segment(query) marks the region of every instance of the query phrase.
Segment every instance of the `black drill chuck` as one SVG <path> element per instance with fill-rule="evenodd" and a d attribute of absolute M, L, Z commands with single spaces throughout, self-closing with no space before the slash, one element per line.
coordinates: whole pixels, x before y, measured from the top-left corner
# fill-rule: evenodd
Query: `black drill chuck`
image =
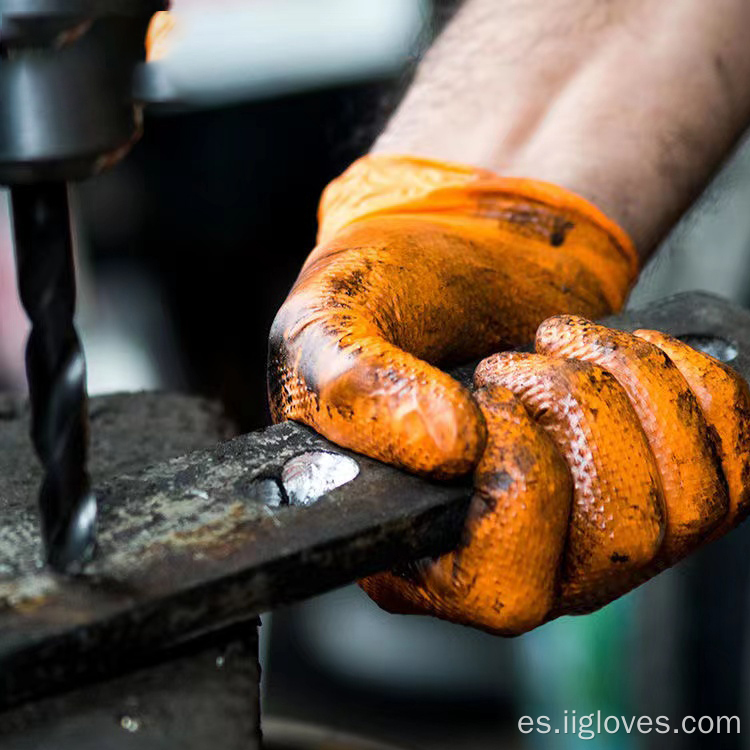
<path fill-rule="evenodd" d="M 61 182 L 16 186 L 11 189 L 12 212 L 17 261 L 18 284 L 21 300 L 32 325 L 26 352 L 26 363 L 32 413 L 32 440 L 43 465 L 44 475 L 39 502 L 42 532 L 47 562 L 60 572 L 77 572 L 92 555 L 95 543 L 96 501 L 90 489 L 86 467 L 88 428 L 85 361 L 74 323 L 76 292 L 74 263 L 66 184 Z"/>

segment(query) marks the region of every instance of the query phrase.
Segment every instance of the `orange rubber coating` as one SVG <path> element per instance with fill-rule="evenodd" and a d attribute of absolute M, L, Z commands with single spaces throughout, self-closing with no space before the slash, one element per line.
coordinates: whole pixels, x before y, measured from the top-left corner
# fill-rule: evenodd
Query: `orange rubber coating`
<path fill-rule="evenodd" d="M 173 14 L 167 10 L 163 11 L 157 11 L 152 17 L 147 31 L 145 43 L 146 47 L 147 59 L 150 63 L 162 59 L 167 56 L 174 40 L 173 33 L 176 26 L 176 22 Z"/>
<path fill-rule="evenodd" d="M 671 337 L 650 330 L 630 334 L 596 325 L 579 317 L 564 315 L 546 320 L 538 329 L 536 354 L 505 352 L 482 361 L 475 372 L 476 397 L 488 428 L 487 449 L 475 474 L 475 492 L 460 549 L 435 560 L 423 560 L 399 571 L 372 576 L 361 584 L 377 603 L 390 611 L 426 613 L 505 635 L 516 635 L 558 616 L 592 611 L 634 588 L 696 548 L 736 526 L 748 515 L 750 463 L 750 389 L 731 368 Z"/>
<path fill-rule="evenodd" d="M 691 347 L 677 339 L 657 331 L 637 330 L 633 334 L 657 346 L 666 353 L 679 370 L 694 393 L 709 427 L 713 430 L 729 493 L 729 512 L 717 531 L 716 537 L 721 535 L 745 519 L 750 511 L 750 389 L 745 381 L 737 376 L 736 372 L 720 361 Z"/>
<path fill-rule="evenodd" d="M 435 562 L 422 562 L 368 578 L 361 584 L 381 607 L 393 612 L 439 611 L 443 617 L 508 635 L 531 629 L 543 622 L 554 603 L 560 557 L 563 551 L 571 505 L 571 480 L 564 461 L 553 442 L 533 420 L 510 391 L 496 386 L 487 386 L 476 391 L 475 395 L 488 427 L 487 447 L 475 473 L 476 492 L 467 517 L 465 529 L 466 544 Z"/>
<path fill-rule="evenodd" d="M 508 388 L 519 398 L 531 416 L 550 436 L 564 457 L 573 479 L 574 500 L 562 577 L 562 592 L 570 609 L 585 610 L 612 592 L 621 593 L 620 581 L 651 561 L 661 546 L 665 527 L 664 502 L 657 467 L 638 418 L 627 396 L 611 374 L 589 363 L 531 354 L 503 353 L 482 361 L 475 374 L 475 385 L 480 386 L 491 383 Z M 631 462 L 635 470 L 623 472 L 622 457 Z"/>
<path fill-rule="evenodd" d="M 668 522 L 662 555 L 667 563 L 676 562 L 723 519 L 728 509 L 728 492 L 720 461 L 715 430 L 710 430 L 695 395 L 683 375 L 664 351 L 646 340 L 572 316 L 559 316 L 544 322 L 537 331 L 536 346 L 538 352 L 559 357 L 568 357 L 599 365 L 614 376 L 628 395 L 647 437 L 658 467 L 668 515 Z"/>
<path fill-rule="evenodd" d="M 479 462 L 487 436 L 483 415 L 469 392 L 439 369 L 529 341 L 541 320 L 562 311 L 597 317 L 620 308 L 638 272 L 637 254 L 624 232 L 588 202 L 560 188 L 530 180 L 498 177 L 487 171 L 417 158 L 379 155 L 362 158 L 327 188 L 321 201 L 319 241 L 272 325 L 269 355 L 269 399 L 274 420 L 292 419 L 307 423 L 337 443 L 407 469 L 437 477 L 452 477 L 469 472 Z"/>

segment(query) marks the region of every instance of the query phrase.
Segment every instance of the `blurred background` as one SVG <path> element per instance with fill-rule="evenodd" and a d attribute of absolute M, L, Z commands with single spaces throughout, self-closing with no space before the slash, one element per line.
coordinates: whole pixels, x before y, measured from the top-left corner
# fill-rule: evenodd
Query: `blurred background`
<path fill-rule="evenodd" d="M 73 194 L 80 280 L 79 323 L 89 362 L 89 389 L 93 393 L 147 389 L 183 390 L 219 398 L 244 431 L 268 424 L 265 393 L 266 338 L 270 323 L 314 241 L 316 204 L 323 186 L 368 148 L 407 84 L 415 63 L 453 11 L 454 2 L 432 0 L 177 0 L 174 7 L 182 19 L 175 53 L 157 79 L 166 104 L 147 109 L 144 136 L 130 156 L 110 172 L 75 187 Z M 592 617 L 562 619 L 517 640 L 504 640 L 429 619 L 384 615 L 354 586 L 265 617 L 263 631 L 265 714 L 293 717 L 424 750 L 455 748 L 563 748 L 584 742 L 573 736 L 521 735 L 516 728 L 519 716 L 544 714 L 559 723 L 565 711 L 622 715 L 738 715 L 745 721 L 750 697 L 747 631 L 750 524 Z M 634 307 L 682 290 L 702 288 L 748 304 L 750 288 L 750 147 L 741 147 L 646 271 L 630 302 Z M 17 300 L 6 195 L 0 193 L 0 387 L 24 391 L 23 352 L 27 326 Z M 616 748 L 742 747 L 741 735 L 635 735 L 622 732 L 591 739 L 588 746 Z"/>

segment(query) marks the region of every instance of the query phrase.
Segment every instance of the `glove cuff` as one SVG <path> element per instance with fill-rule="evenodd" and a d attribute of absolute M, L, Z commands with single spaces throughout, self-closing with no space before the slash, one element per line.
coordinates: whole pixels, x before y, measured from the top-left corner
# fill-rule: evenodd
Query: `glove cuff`
<path fill-rule="evenodd" d="M 327 242 L 343 228 L 355 222 L 382 216 L 420 216 L 453 224 L 471 224 L 476 231 L 487 231 L 544 244 L 548 254 L 573 255 L 597 278 L 613 311 L 622 307 L 640 269 L 639 256 L 627 233 L 615 222 L 587 200 L 569 190 L 539 180 L 499 176 L 489 170 L 411 156 L 377 154 L 363 157 L 355 162 L 326 188 L 320 201 L 318 243 Z"/>

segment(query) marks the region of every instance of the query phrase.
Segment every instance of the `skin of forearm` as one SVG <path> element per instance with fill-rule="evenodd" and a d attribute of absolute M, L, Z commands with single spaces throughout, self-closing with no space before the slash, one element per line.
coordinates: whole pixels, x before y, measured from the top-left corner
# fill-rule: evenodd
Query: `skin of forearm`
<path fill-rule="evenodd" d="M 487 167 L 501 174 L 541 179 L 568 188 L 593 202 L 628 231 L 644 260 L 701 191 L 750 122 L 750 51 L 745 32 L 750 26 L 749 0 L 534 0 L 468 0 L 419 65 L 414 84 L 373 149 L 380 152 L 407 153 Z"/>

